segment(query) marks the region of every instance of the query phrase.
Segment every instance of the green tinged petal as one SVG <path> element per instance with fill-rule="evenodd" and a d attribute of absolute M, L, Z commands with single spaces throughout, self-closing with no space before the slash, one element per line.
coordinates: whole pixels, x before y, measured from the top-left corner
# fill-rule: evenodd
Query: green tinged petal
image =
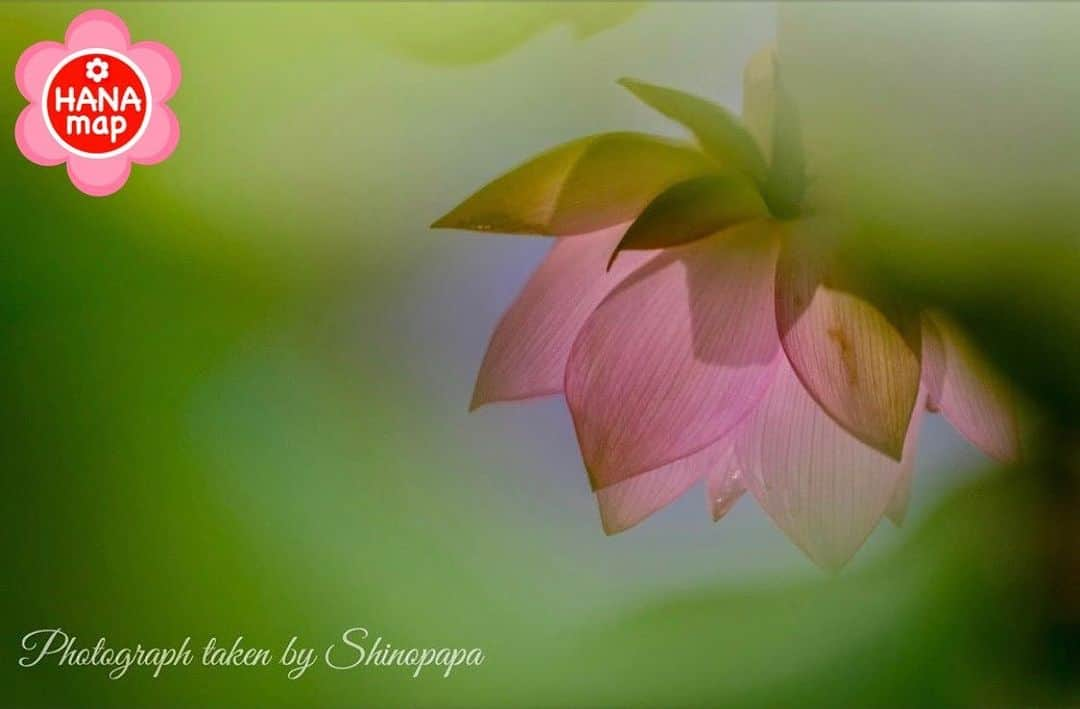
<path fill-rule="evenodd" d="M 680 142 L 634 132 L 616 132 L 596 135 L 576 140 L 543 153 L 488 184 L 433 224 L 433 228 L 451 228 L 500 233 L 564 236 L 585 233 L 634 219 L 654 197 L 672 184 L 720 170 L 716 162 L 693 147 Z"/>
<path fill-rule="evenodd" d="M 611 257 L 611 264 L 619 252 L 628 249 L 654 249 L 671 247 L 701 239 L 740 223 L 768 216 L 768 209 L 753 183 L 740 173 L 700 176 L 674 185 L 655 198 L 645 209 L 625 234 Z"/>
<path fill-rule="evenodd" d="M 806 164 L 799 114 L 793 98 L 782 82 L 774 46 L 760 49 L 749 61 L 744 72 L 743 87 L 743 121 L 760 146 L 769 166 L 763 190 L 765 199 L 774 215 L 781 218 L 790 218 L 798 215 L 807 189 Z"/>
<path fill-rule="evenodd" d="M 765 158 L 754 139 L 737 117 L 723 107 L 705 99 L 677 90 L 625 78 L 618 82 L 645 103 L 669 118 L 685 126 L 696 138 L 704 151 L 723 164 L 746 174 L 759 184 L 765 183 L 767 168 Z"/>
<path fill-rule="evenodd" d="M 765 187 L 765 197 L 775 215 L 782 218 L 797 216 L 806 190 L 806 164 L 800 120 L 796 104 L 784 85 L 780 73 L 779 67 L 774 65 L 774 113 L 772 123 L 772 161 Z"/>
<path fill-rule="evenodd" d="M 769 46 L 757 51 L 748 62 L 743 74 L 743 98 L 742 115 L 744 124 L 759 146 L 767 163 L 772 159 L 772 125 L 775 103 L 773 74 L 775 47 Z"/>

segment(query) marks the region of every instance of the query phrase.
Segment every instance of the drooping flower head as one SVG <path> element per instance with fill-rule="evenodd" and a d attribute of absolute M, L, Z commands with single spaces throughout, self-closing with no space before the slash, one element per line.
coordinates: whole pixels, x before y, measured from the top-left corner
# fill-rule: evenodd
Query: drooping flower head
<path fill-rule="evenodd" d="M 1017 453 L 1017 431 L 1009 396 L 956 327 L 943 315 L 920 311 L 871 291 L 854 275 L 836 236 L 845 228 L 809 178 L 796 106 L 783 85 L 772 49 L 757 53 L 745 71 L 742 121 L 711 101 L 630 79 L 620 82 L 641 100 L 690 129 L 696 144 L 628 132 L 594 135 L 556 147 L 493 181 L 435 223 L 435 227 L 557 237 L 551 251 L 498 324 L 478 375 L 472 406 L 562 393 L 571 411 L 582 455 L 608 534 L 630 528 L 704 478 L 713 516 L 719 520 L 747 489 L 793 542 L 819 565 L 836 569 L 848 561 L 885 514 L 899 524 L 905 513 L 922 412 L 939 410 L 971 441 L 993 457 L 1008 461 Z"/>
<path fill-rule="evenodd" d="M 73 185 L 91 196 L 106 196 L 119 190 L 129 178 L 132 162 L 144 165 L 159 163 L 172 153 L 180 139 L 177 118 L 166 104 L 178 88 L 181 79 L 180 66 L 173 52 L 161 43 L 146 41 L 132 44 L 127 26 L 114 14 L 101 10 L 91 10 L 78 15 L 68 26 L 64 43 L 45 41 L 32 45 L 21 54 L 15 70 L 16 85 L 29 104 L 18 117 L 15 128 L 16 143 L 25 157 L 38 165 L 49 166 L 65 163 Z"/>

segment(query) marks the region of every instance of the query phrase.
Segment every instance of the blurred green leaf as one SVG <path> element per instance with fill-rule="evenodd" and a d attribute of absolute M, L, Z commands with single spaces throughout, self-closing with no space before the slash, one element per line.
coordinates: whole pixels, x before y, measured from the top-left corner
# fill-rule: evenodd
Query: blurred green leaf
<path fill-rule="evenodd" d="M 584 39 L 624 22 L 646 3 L 642 2 L 548 2 L 502 3 L 480 2 L 385 2 L 366 3 L 367 19 L 358 29 L 376 41 L 415 60 L 438 65 L 466 65 L 492 61 L 520 46 L 534 36 L 553 27 L 569 25 L 577 37 Z"/>

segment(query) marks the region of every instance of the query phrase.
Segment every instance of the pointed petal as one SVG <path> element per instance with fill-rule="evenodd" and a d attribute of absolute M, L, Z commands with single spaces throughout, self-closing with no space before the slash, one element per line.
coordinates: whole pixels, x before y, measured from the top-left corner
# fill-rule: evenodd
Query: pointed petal
<path fill-rule="evenodd" d="M 39 165 L 47 166 L 56 165 L 64 161 L 69 155 L 52 137 L 45 124 L 40 105 L 32 104 L 24 108 L 16 122 L 15 135 L 17 145 L 24 156 L 29 160 Z"/>
<path fill-rule="evenodd" d="M 180 134 L 179 124 L 174 113 L 168 106 L 158 105 L 153 109 L 149 125 L 140 139 L 128 152 L 128 157 L 137 163 L 146 165 L 158 163 L 170 156 L 178 143 Z"/>
<path fill-rule="evenodd" d="M 913 482 L 915 470 L 915 455 L 906 455 L 901 459 L 900 470 L 900 478 L 887 507 L 886 515 L 895 526 L 901 526 L 905 520 L 910 500 L 910 493 Z M 910 425 L 907 445 L 917 448 L 928 395 L 924 386 L 920 391 Z"/>
<path fill-rule="evenodd" d="M 103 159 L 93 159 L 72 155 L 67 161 L 67 170 L 72 183 L 81 191 L 88 195 L 101 197 L 112 194 L 121 188 L 126 182 L 130 174 L 131 163 L 126 155 Z"/>
<path fill-rule="evenodd" d="M 781 340 L 791 365 L 814 399 L 841 425 L 862 441 L 899 460 L 919 386 L 920 372 L 920 333 L 918 315 L 896 305 L 887 308 L 856 296 L 844 282 L 844 274 L 822 245 L 822 235 L 816 226 L 802 221 L 793 224 L 781 251 L 776 274 L 776 313 Z"/>
<path fill-rule="evenodd" d="M 719 169 L 715 162 L 693 147 L 674 141 L 638 133 L 623 132 L 601 134 L 580 139 L 547 151 L 491 182 L 433 224 L 433 228 L 450 228 L 516 234 L 570 235 L 586 233 L 631 220 L 659 193 L 674 183 Z"/>
<path fill-rule="evenodd" d="M 692 455 L 651 471 L 643 473 L 596 491 L 603 528 L 607 534 L 614 534 L 630 528 L 677 499 L 692 485 L 709 472 L 725 465 L 731 458 L 731 444 L 725 440 L 711 445 Z"/>
<path fill-rule="evenodd" d="M 46 80 L 52 69 L 68 54 L 68 50 L 62 45 L 56 42 L 42 41 L 31 46 L 21 54 L 16 66 L 15 75 L 16 83 L 20 92 L 26 100 L 33 104 L 41 103 Z"/>
<path fill-rule="evenodd" d="M 733 441 L 728 437 L 719 443 L 713 444 L 712 448 L 721 447 L 723 455 L 709 470 L 706 480 L 706 493 L 713 520 L 718 521 L 725 516 L 746 491 L 734 449 Z"/>
<path fill-rule="evenodd" d="M 612 262 L 618 253 L 625 250 L 667 248 L 698 240 L 740 223 L 769 216 L 768 211 L 755 186 L 741 174 L 732 172 L 727 174 L 702 176 L 678 183 L 668 189 L 652 200 L 630 227 L 612 255 Z"/>
<path fill-rule="evenodd" d="M 763 192 L 772 212 L 778 217 L 789 218 L 798 215 L 802 206 L 807 187 L 806 164 L 800 116 L 795 102 L 782 81 L 779 67 L 774 66 L 773 74 L 774 92 L 774 113 L 771 124 L 772 130 L 772 157 Z"/>
<path fill-rule="evenodd" d="M 179 62 L 172 50 L 159 42 L 145 41 L 133 45 L 126 54 L 142 69 L 150 85 L 152 100 L 159 105 L 168 101 L 175 93 L 181 81 L 181 70 Z"/>
<path fill-rule="evenodd" d="M 517 400 L 561 392 L 570 349 L 583 323 L 605 296 L 629 273 L 654 254 L 647 252 L 628 253 L 609 273 L 605 268 L 610 254 L 629 225 L 623 224 L 589 234 L 558 240 L 544 261 L 532 275 L 522 291 L 501 319 L 493 335 L 479 372 L 470 409 L 474 409 L 490 402 Z"/>
<path fill-rule="evenodd" d="M 130 43 L 130 35 L 126 25 L 116 14 L 103 10 L 89 10 L 76 17 L 69 25 L 66 32 L 65 43 L 69 51 L 75 51 L 87 48 L 102 48 L 122 52 L 126 50 Z"/>
<path fill-rule="evenodd" d="M 779 528 L 820 567 L 837 570 L 849 560 L 880 521 L 902 475 L 901 464 L 856 440 L 827 416 L 805 390 L 783 356 L 780 360 L 771 388 L 736 434 L 736 451 L 746 485 Z M 905 447 L 904 458 L 914 458 L 916 445 L 912 437 Z"/>
<path fill-rule="evenodd" d="M 785 88 L 777 64 L 775 47 L 769 46 L 760 50 L 751 57 L 744 71 L 743 92 L 743 118 L 749 132 L 754 136 L 767 160 L 769 168 L 763 191 L 766 201 L 775 215 L 782 217 L 792 217 L 798 213 L 807 189 L 806 164 L 800 117 L 794 99 Z"/>
<path fill-rule="evenodd" d="M 631 79 L 625 78 L 618 82 L 645 103 L 671 119 L 684 125 L 696 138 L 704 151 L 712 156 L 721 164 L 743 173 L 759 184 L 763 184 L 767 173 L 765 160 L 755 140 L 743 126 L 737 117 L 721 106 L 692 94 Z"/>
<path fill-rule="evenodd" d="M 748 131 L 755 139 L 767 163 L 772 162 L 772 152 L 773 120 L 775 101 L 773 78 L 775 46 L 767 46 L 757 51 L 749 60 L 743 74 L 743 96 L 742 117 Z"/>
<path fill-rule="evenodd" d="M 922 361 L 921 382 L 927 393 L 926 408 L 932 412 L 939 412 L 945 377 L 945 347 L 940 334 L 932 319 L 925 312 L 922 317 Z"/>
<path fill-rule="evenodd" d="M 1015 462 L 1019 453 L 1019 437 L 1014 404 L 1007 386 L 985 361 L 960 329 L 940 313 L 924 314 L 924 334 L 941 353 L 933 355 L 934 369 L 928 369 L 924 375 L 932 392 L 932 406 L 938 409 L 962 435 L 988 455 L 1002 462 Z"/>
<path fill-rule="evenodd" d="M 771 283 L 777 245 L 767 221 L 731 228 L 718 236 L 660 254 L 625 279 L 590 316 L 573 345 L 566 373 L 565 391 L 590 480 L 596 490 L 687 456 L 718 440 L 746 415 L 767 387 L 779 347 L 776 336 Z"/>

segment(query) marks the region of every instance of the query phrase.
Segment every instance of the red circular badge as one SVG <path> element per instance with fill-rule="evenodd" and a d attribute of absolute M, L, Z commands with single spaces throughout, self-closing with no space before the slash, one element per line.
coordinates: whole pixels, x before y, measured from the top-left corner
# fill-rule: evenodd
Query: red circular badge
<path fill-rule="evenodd" d="M 123 152 L 140 138 L 148 123 L 152 102 L 147 81 L 139 68 L 124 56 L 107 49 L 85 49 L 70 55 L 54 68 L 45 84 L 42 104 L 46 124 L 55 139 L 74 153 L 91 158 L 108 158 Z"/>

